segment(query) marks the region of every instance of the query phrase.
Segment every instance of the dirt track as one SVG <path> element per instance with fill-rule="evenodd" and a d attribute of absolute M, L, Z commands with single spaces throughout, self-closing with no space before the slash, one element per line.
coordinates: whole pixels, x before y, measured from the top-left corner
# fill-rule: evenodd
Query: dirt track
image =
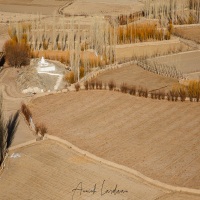
<path fill-rule="evenodd" d="M 98 156 L 129 167 L 135 169 L 148 176 L 159 181 L 178 186 L 196 188 L 200 188 L 199 175 L 200 168 L 199 161 L 200 144 L 199 137 L 199 117 L 200 108 L 198 103 L 182 102 L 177 103 L 141 98 L 115 92 L 103 91 L 83 91 L 78 93 L 74 92 L 43 97 L 34 100 L 31 109 L 33 111 L 34 121 L 37 122 L 43 121 L 47 125 L 50 134 L 56 135 L 65 139 L 73 144 Z"/>
<path fill-rule="evenodd" d="M 193 200 L 198 200 L 198 196 L 183 194 L 169 192 L 146 184 L 141 180 L 137 179 L 129 174 L 96 162 L 84 156 L 80 155 L 61 144 L 51 140 L 45 140 L 22 148 L 13 150 L 9 153 L 9 157 L 6 163 L 6 167 L 0 177 L 0 199 L 5 199 L 14 200 L 18 199 L 23 200 L 32 199 L 47 200 L 45 199 L 60 200 L 67 200 L 71 199 L 75 200 L 79 199 L 104 200 L 159 200 L 184 200 L 188 199 Z M 117 189 L 126 191 L 128 192 L 117 194 L 108 194 L 104 192 L 107 190 L 114 190 L 117 184 Z M 87 193 L 78 191 L 74 192 L 72 190 L 76 188 L 81 188 L 82 183 L 82 190 L 93 190 L 96 183 L 95 193 Z M 14 155 L 19 155 L 20 157 L 13 158 Z"/>
<path fill-rule="evenodd" d="M 8 117 L 15 112 L 20 109 L 20 106 L 22 101 L 26 102 L 27 100 L 31 98 L 27 96 L 20 93 L 16 86 L 16 82 L 15 82 L 17 70 L 13 68 L 3 70 L 0 74 L 0 90 L 2 91 L 4 102 L 3 100 L 3 105 L 4 113 L 6 118 Z M 13 145 L 15 145 L 34 139 L 33 132 L 29 129 L 21 114 L 20 118 L 20 122 L 19 127 L 17 130 L 16 135 L 14 140 Z"/>

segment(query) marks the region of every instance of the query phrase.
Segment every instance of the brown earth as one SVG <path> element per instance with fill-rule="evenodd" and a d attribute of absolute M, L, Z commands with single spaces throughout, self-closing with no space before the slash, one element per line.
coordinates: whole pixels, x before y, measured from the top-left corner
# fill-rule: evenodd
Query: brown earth
<path fill-rule="evenodd" d="M 179 82 L 175 79 L 161 76 L 147 71 L 136 65 L 129 65 L 131 66 L 124 67 L 109 71 L 107 71 L 97 76 L 97 79 L 107 83 L 111 80 L 113 80 L 116 82 L 118 89 L 123 82 L 124 82 L 128 84 L 128 85 L 132 85 L 146 87 L 149 91 L 151 90 L 155 90 L 161 88 L 166 91 L 170 89 Z"/>
<path fill-rule="evenodd" d="M 188 74 L 194 72 L 200 72 L 200 64 L 199 66 L 200 60 L 200 50 L 195 50 L 197 51 L 192 51 L 175 54 L 171 55 L 163 56 L 151 59 L 153 61 L 155 61 L 159 63 L 168 65 L 169 66 L 175 66 L 177 69 L 185 74 Z"/>
<path fill-rule="evenodd" d="M 190 48 L 186 45 L 183 43 L 182 43 L 177 39 L 174 39 L 166 41 L 161 41 L 147 42 L 139 43 L 124 45 L 117 45 L 116 48 L 116 58 L 118 61 L 134 57 L 151 57 L 165 55 L 179 52 L 188 51 Z"/>
<path fill-rule="evenodd" d="M 102 0 L 77 0 L 72 4 L 63 9 L 63 13 L 72 15 L 76 14 L 77 15 L 87 15 L 102 16 L 107 15 L 112 16 L 114 15 L 125 14 L 138 11 L 142 8 L 143 4 L 137 0 L 132 1 L 130 0 L 108 0 L 110 1 Z"/>
<path fill-rule="evenodd" d="M 6 166 L 2 174 L 0 172 L 0 199 L 21 200 L 33 199 L 44 200 L 50 199 L 54 200 L 69 199 L 78 200 L 76 199 L 84 200 L 88 199 L 95 200 L 99 199 L 104 200 L 155 200 L 159 199 L 172 200 L 181 200 L 185 199 L 196 200 L 200 197 L 197 196 L 170 192 L 147 184 L 131 175 L 100 163 L 92 160 L 71 150 L 64 145 L 51 140 L 44 140 L 46 141 L 37 142 L 31 145 L 16 149 L 9 152 L 9 156 L 6 162 Z M 105 194 L 105 190 L 114 190 L 117 183 L 117 189 L 129 191 L 127 193 L 113 194 Z M 73 193 L 73 189 L 81 187 L 81 183 L 84 190 L 93 190 L 96 183 L 95 194 L 77 191 Z M 17 154 L 21 157 L 13 158 L 12 156 Z"/>
<path fill-rule="evenodd" d="M 50 134 L 55 135 L 67 140 L 73 144 L 98 156 L 103 158 L 129 167 L 139 171 L 147 176 L 165 183 L 180 186 L 200 189 L 200 146 L 199 133 L 200 127 L 199 114 L 200 110 L 199 103 L 181 102 L 171 102 L 148 99 L 128 95 L 117 92 L 101 91 L 82 91 L 80 92 L 71 92 L 64 94 L 51 95 L 35 99 L 30 106 L 33 113 L 33 118 L 35 122 L 44 122 L 47 126 Z"/>
<path fill-rule="evenodd" d="M 99 199 L 108 200 L 127 199 L 150 200 L 165 199 L 182 200 L 184 199 L 197 200 L 199 196 L 175 193 L 163 190 L 157 187 L 152 186 L 133 176 L 132 175 L 104 165 L 78 154 L 62 144 L 49 140 L 35 143 L 31 145 L 9 151 L 9 153 L 4 170 L 0 172 L 0 199 L 5 199 L 14 200 L 18 199 L 22 200 L 33 199 L 71 199 L 73 194 L 71 190 L 78 186 L 78 183 L 82 182 L 84 188 L 89 189 L 93 189 L 94 185 L 97 184 L 97 193 L 94 195 L 84 193 L 80 196 L 77 192 L 74 196 L 74 199 Z M 7 117 L 16 110 L 19 109 L 21 101 L 28 101 L 29 97 L 20 93 L 16 86 L 17 69 L 9 68 L 2 71 L 0 75 L 0 86 L 3 91 L 4 103 L 4 110 Z M 20 124 L 14 141 L 14 145 L 28 141 L 35 138 L 24 120 L 22 116 L 20 116 Z M 106 189 L 114 189 L 117 183 L 119 189 L 128 190 L 128 193 L 113 196 L 108 194 L 101 196 L 100 189 L 104 180 Z M 10 156 L 16 155 L 17 152 L 21 157 L 14 158 Z"/>

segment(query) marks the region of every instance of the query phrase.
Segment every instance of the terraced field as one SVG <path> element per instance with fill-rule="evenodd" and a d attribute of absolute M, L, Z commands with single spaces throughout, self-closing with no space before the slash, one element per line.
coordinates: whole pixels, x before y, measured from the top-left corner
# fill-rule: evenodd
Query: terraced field
<path fill-rule="evenodd" d="M 64 5 L 68 0 L 61 1 L 51 0 L 45 0 L 41 1 L 37 0 L 0 0 L 0 11 L 6 12 L 21 13 L 32 13 L 36 14 L 38 13 L 48 15 L 50 15 L 58 10 L 59 6 Z"/>
<path fill-rule="evenodd" d="M 145 87 L 149 90 L 153 90 L 161 88 L 165 90 L 171 89 L 173 85 L 178 84 L 178 80 L 171 78 L 161 76 L 147 71 L 136 65 L 129 65 L 131 66 L 124 67 L 110 71 L 105 72 L 96 77 L 98 78 L 97 79 L 107 83 L 111 80 L 112 80 L 116 81 L 117 87 L 120 87 L 120 84 L 124 82 L 128 84 L 128 85 L 132 85 Z"/>
<path fill-rule="evenodd" d="M 197 51 L 192 51 L 186 52 L 170 55 L 159 57 L 152 59 L 152 60 L 162 64 L 166 64 L 169 66 L 176 66 L 177 69 L 185 74 L 188 74 L 194 72 L 199 72 L 200 70 L 200 64 L 199 66 L 200 60 L 200 50 L 195 50 Z"/>
<path fill-rule="evenodd" d="M 47 126 L 50 134 L 58 136 L 67 140 L 73 144 L 98 156 L 106 159 L 129 167 L 139 171 L 147 176 L 165 183 L 183 187 L 200 188 L 200 139 L 199 135 L 200 125 L 200 121 L 199 117 L 200 109 L 199 103 L 181 102 L 172 102 L 155 100 L 136 97 L 116 92 L 102 91 L 82 91 L 78 92 L 69 92 L 64 94 L 50 95 L 33 100 L 30 106 L 33 113 L 33 118 L 35 122 L 44 122 Z"/>
<path fill-rule="evenodd" d="M 111 15 L 118 15 L 124 13 L 129 13 L 131 12 L 140 10 L 143 4 L 141 1 L 135 0 L 108 0 L 110 1 L 102 0 L 77 0 L 72 4 L 63 9 L 63 13 L 73 15 L 73 14 L 82 15 L 91 15 L 96 16 Z"/>
<path fill-rule="evenodd" d="M 141 200 L 154 200 L 168 193 L 167 191 L 163 191 L 152 186 L 148 186 L 140 180 L 136 180 L 131 175 L 113 168 L 103 165 L 77 153 L 62 145 L 54 141 L 48 140 L 46 141 L 38 142 L 28 146 L 11 151 L 9 155 L 17 155 L 21 157 L 9 157 L 4 170 L 3 174 L 0 174 L 0 186 L 1 190 L 0 195 L 0 199 L 6 199 L 13 200 L 18 199 L 22 200 L 33 199 L 45 200 L 50 199 L 54 200 L 69 199 L 77 200 L 78 199 L 89 199 L 94 200 L 98 199 L 109 200 L 134 199 Z M 116 195 L 110 193 L 106 193 L 106 190 L 113 190 L 118 184 L 117 189 L 127 191 Z M 94 193 L 84 192 L 79 190 L 71 191 L 76 188 L 86 190 L 95 190 Z"/>
<path fill-rule="evenodd" d="M 180 37 L 190 40 L 194 41 L 198 43 L 200 43 L 200 26 L 198 25 L 199 26 L 194 26 L 182 27 L 178 27 L 174 29 L 175 34 Z"/>
<path fill-rule="evenodd" d="M 118 61 L 131 58 L 135 56 L 137 57 L 144 56 L 150 57 L 155 56 L 167 55 L 168 54 L 180 52 L 187 51 L 190 49 L 188 46 L 183 43 L 180 42 L 179 39 L 175 38 L 177 39 L 173 39 L 166 41 L 161 41 L 147 42 L 131 44 L 121 45 L 117 45 L 116 48 L 116 57 Z"/>

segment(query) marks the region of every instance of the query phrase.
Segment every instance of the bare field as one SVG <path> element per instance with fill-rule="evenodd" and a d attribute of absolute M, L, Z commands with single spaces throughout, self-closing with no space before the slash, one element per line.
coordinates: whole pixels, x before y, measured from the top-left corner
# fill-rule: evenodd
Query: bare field
<path fill-rule="evenodd" d="M 174 29 L 175 34 L 186 39 L 194 41 L 198 43 L 200 43 L 200 26 L 190 26 L 192 27 L 187 27 L 181 28 L 183 27 L 177 28 Z"/>
<path fill-rule="evenodd" d="M 147 71 L 136 65 L 129 65 L 131 66 L 124 67 L 117 69 L 109 71 L 107 71 L 103 73 L 98 76 L 97 77 L 98 80 L 103 80 L 101 81 L 107 83 L 111 80 L 113 80 L 116 82 L 118 89 L 123 82 L 124 82 L 128 84 L 128 85 L 132 85 L 145 87 L 149 90 L 153 90 L 157 89 L 162 88 L 167 91 L 168 90 L 172 88 L 175 84 L 178 84 L 178 81 L 175 79 L 161 76 Z"/>
<path fill-rule="evenodd" d="M 186 45 L 182 43 L 177 39 L 173 39 L 168 41 L 163 41 L 149 42 L 139 43 L 127 45 L 117 45 L 116 48 L 116 56 L 117 60 L 121 60 L 129 58 L 131 58 L 134 56 L 145 56 L 149 57 L 157 55 L 164 55 L 173 53 L 177 52 L 188 51 L 189 49 L 190 48 Z"/>
<path fill-rule="evenodd" d="M 141 9 L 143 4 L 141 3 L 137 0 L 132 1 L 130 0 L 109 0 L 109 2 L 105 0 L 77 0 L 72 4 L 64 9 L 63 12 L 66 14 L 74 15 L 72 14 L 81 15 L 93 15 L 97 16 L 110 15 L 116 15 L 138 11 Z"/>
<path fill-rule="evenodd" d="M 39 142 L 10 152 L 10 157 L 13 153 L 17 153 L 22 157 L 14 158 L 9 157 L 4 171 L 0 176 L 0 186 L 1 190 L 0 195 L 0 199 L 5 199 L 14 200 L 18 199 L 22 200 L 33 199 L 45 200 L 50 199 L 54 200 L 81 199 L 87 199 L 117 200 L 126 199 L 149 200 L 154 200 L 166 194 L 166 190 L 165 192 L 155 187 L 146 185 L 140 181 L 135 179 L 129 174 L 125 173 L 113 168 L 103 165 L 73 151 L 63 145 L 50 140 Z M 114 189 L 117 183 L 117 189 L 126 190 L 129 192 L 122 194 L 104 194 L 106 189 Z M 74 188 L 81 188 L 81 182 L 83 190 L 93 190 L 96 183 L 96 194 L 82 192 L 80 196 L 80 191 L 72 192 Z M 104 179 L 105 181 L 103 187 L 102 186 Z"/>
<path fill-rule="evenodd" d="M 30 106 L 33 113 L 33 120 L 36 122 L 44 122 L 47 126 L 50 134 L 58 136 L 67 140 L 73 144 L 98 156 L 129 167 L 135 169 L 152 178 L 169 184 L 200 189 L 200 153 L 200 141 L 199 137 L 200 123 L 199 117 L 200 107 L 198 103 L 180 102 L 176 103 L 142 98 L 116 92 L 102 91 L 82 91 L 80 92 L 71 92 L 64 94 L 51 95 L 35 99 Z"/>
<path fill-rule="evenodd" d="M 0 0 L 0 11 L 5 12 L 22 13 L 22 14 L 26 13 L 26 14 L 28 13 L 33 14 L 31 13 L 38 14 L 51 15 L 58 10 L 59 6 L 64 5 L 68 0 L 63 1 L 49 0 L 45 0 L 41 1 L 37 0 L 27 0 L 29 1 L 23 0 L 19 0 L 21 1 L 15 0 Z"/>
<path fill-rule="evenodd" d="M 176 54 L 165 56 L 154 58 L 150 60 L 152 60 L 162 64 L 165 64 L 169 66 L 175 66 L 177 69 L 185 74 L 188 74 L 194 72 L 199 72 L 200 70 L 200 64 L 199 66 L 200 60 L 200 50 L 195 50 L 197 51 L 185 52 Z"/>

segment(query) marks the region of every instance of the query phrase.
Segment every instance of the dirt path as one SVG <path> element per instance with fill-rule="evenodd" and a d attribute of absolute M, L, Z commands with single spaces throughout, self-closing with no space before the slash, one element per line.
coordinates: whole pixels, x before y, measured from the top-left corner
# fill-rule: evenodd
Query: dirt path
<path fill-rule="evenodd" d="M 16 85 L 15 79 L 16 77 L 17 70 L 13 68 L 8 68 L 3 70 L 0 74 L 0 91 L 2 91 L 3 97 L 3 105 L 5 117 L 7 118 L 12 114 L 21 108 L 20 107 L 22 101 L 26 102 L 30 100 L 30 97 L 25 95 L 21 94 Z M 15 138 L 12 145 L 16 145 L 34 139 L 35 137 L 24 120 L 22 115 L 20 115 L 20 123 L 18 128 L 16 134 Z"/>
<path fill-rule="evenodd" d="M 169 200 L 183 200 L 187 199 L 194 200 L 198 200 L 199 196 L 190 195 L 182 193 L 174 193 L 148 184 L 143 180 L 137 178 L 131 174 L 116 169 L 79 154 L 63 144 L 50 140 L 44 140 L 46 141 L 36 142 L 30 145 L 19 148 L 15 148 L 9 152 L 9 156 L 6 162 L 6 167 L 0 175 L 0 199 L 7 199 L 14 200 L 18 199 L 22 200 L 30 199 L 62 199 L 88 199 L 119 200 L 123 199 L 138 200 Z M 21 101 L 27 101 L 31 98 L 21 94 L 17 89 L 15 81 L 17 70 L 13 69 L 4 69 L 0 75 L 0 87 L 3 92 L 4 98 L 4 108 L 6 116 L 19 109 Z M 23 118 L 21 117 L 20 127 L 18 129 L 14 144 L 20 144 L 34 139 L 32 133 L 26 124 Z M 81 182 L 83 189 L 93 190 L 96 183 L 96 192 L 93 194 L 85 192 L 78 192 L 74 193 L 72 190 L 76 188 Z M 127 192 L 116 194 L 105 193 L 106 190 L 113 190 L 116 188 Z"/>
<path fill-rule="evenodd" d="M 36 99 L 31 103 L 31 109 L 33 113 L 33 118 L 35 122 L 44 122 L 47 126 L 50 134 L 60 137 L 83 149 L 107 160 L 123 165 L 127 166 L 140 172 L 149 177 L 171 185 L 200 189 L 199 175 L 200 167 L 199 162 L 200 158 L 199 154 L 200 150 L 199 143 L 199 114 L 200 110 L 199 103 L 181 102 L 176 103 L 142 98 L 116 92 L 102 91 L 82 91 L 80 92 L 69 92 L 65 94 L 50 95 Z"/>
<path fill-rule="evenodd" d="M 160 199 L 171 200 L 184 200 L 188 199 L 193 200 L 198 200 L 199 197 L 182 193 L 173 193 L 147 184 L 141 180 L 127 173 L 105 165 L 90 159 L 70 149 L 64 145 L 53 140 L 46 140 L 13 150 L 9 153 L 9 157 L 6 163 L 6 167 L 0 177 L 0 186 L 1 190 L 0 195 L 0 199 L 5 199 L 14 200 L 18 199 L 23 200 L 32 199 L 47 200 L 45 199 L 60 200 L 71 200 L 69 199 L 78 200 L 76 199 L 83 200 L 88 199 L 95 200 L 99 199 L 104 200 L 156 200 Z M 115 188 L 123 192 L 115 194 L 106 193 L 106 190 L 114 190 Z M 72 191 L 77 188 L 90 191 L 95 189 L 95 193 L 89 192 Z"/>

